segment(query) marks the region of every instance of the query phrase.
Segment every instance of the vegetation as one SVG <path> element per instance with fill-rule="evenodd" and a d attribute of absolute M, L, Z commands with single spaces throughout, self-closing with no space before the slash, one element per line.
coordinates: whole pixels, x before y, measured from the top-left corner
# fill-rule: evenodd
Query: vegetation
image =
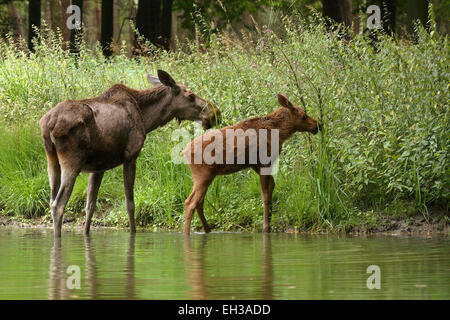
<path fill-rule="evenodd" d="M 395 214 L 422 213 L 427 219 L 431 206 L 448 212 L 450 176 L 449 167 L 449 47 L 447 38 L 418 26 L 418 40 L 414 45 L 405 40 L 397 40 L 380 33 L 376 44 L 362 34 L 344 42 L 337 31 L 329 32 L 317 16 L 313 21 L 284 19 L 282 32 L 276 33 L 266 27 L 255 26 L 257 31 L 236 36 L 225 32 L 210 34 L 207 43 L 188 42 L 182 50 L 171 52 L 153 48 L 151 57 L 128 58 L 125 45 L 121 53 L 106 60 L 100 46 L 92 48 L 83 43 L 77 56 L 63 49 L 59 35 L 47 30 L 41 32 L 33 54 L 19 51 L 13 40 L 0 44 L 0 133 L 0 209 L 3 214 L 31 218 L 46 215 L 50 221 L 48 205 L 49 193 L 45 155 L 39 133 L 38 119 L 60 101 L 95 96 L 118 81 L 136 89 L 149 87 L 145 74 L 164 69 L 199 95 L 215 102 L 222 111 L 225 126 L 249 117 L 267 114 L 277 107 L 276 92 L 282 92 L 324 124 L 325 130 L 320 135 L 297 134 L 284 146 L 275 180 L 273 229 L 341 230 L 353 225 L 370 222 L 376 213 Z M 180 142 L 171 140 L 173 130 L 179 127 L 175 121 L 167 126 L 150 133 L 138 162 L 135 196 L 137 225 L 150 227 L 181 228 L 183 221 L 183 204 L 191 189 L 192 182 L 187 165 L 171 163 L 171 151 Z M 257 175 L 248 171 L 216 179 L 210 188 L 205 201 L 205 215 L 213 228 L 225 230 L 259 230 L 262 226 L 262 206 Z M 121 167 L 106 173 L 100 192 L 96 217 L 103 215 L 102 224 L 127 226 Z M 83 218 L 88 175 L 83 174 L 78 179 L 66 210 L 69 215 Z M 191 123 L 182 123 L 183 127 L 193 131 Z M 200 222 L 195 217 L 193 225 L 200 229 Z"/>

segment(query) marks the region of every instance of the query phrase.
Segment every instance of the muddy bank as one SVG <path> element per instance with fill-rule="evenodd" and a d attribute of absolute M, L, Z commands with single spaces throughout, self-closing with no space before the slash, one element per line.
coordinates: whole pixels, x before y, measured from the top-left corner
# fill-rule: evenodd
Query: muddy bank
<path fill-rule="evenodd" d="M 362 233 L 370 234 L 371 233 L 378 234 L 382 233 L 387 234 L 430 234 L 439 233 L 450 234 L 450 221 L 449 217 L 443 214 L 437 214 L 429 217 L 420 216 L 400 217 L 378 217 L 376 224 L 371 226 L 351 226 L 346 232 L 355 234 Z"/>
<path fill-rule="evenodd" d="M 410 235 L 427 235 L 443 233 L 444 234 L 450 234 L 450 219 L 447 213 L 439 213 L 425 217 L 421 215 L 401 217 L 376 216 L 376 222 L 372 221 L 369 223 L 362 222 L 359 224 L 350 224 L 325 233 L 344 233 L 357 235 L 362 234 Z M 0 226 L 7 227 L 32 228 L 40 229 L 47 228 L 52 228 L 52 222 L 49 216 L 32 219 L 25 219 L 20 217 L 0 215 Z M 84 226 L 84 219 L 70 216 L 64 216 L 63 229 L 83 230 Z M 127 230 L 126 226 L 116 226 L 105 223 L 101 217 L 91 224 L 94 229 L 120 229 Z M 298 230 L 288 226 L 283 228 L 273 228 L 273 232 L 302 233 L 324 233 L 320 232 L 312 230 Z M 170 229 L 158 228 L 151 226 L 139 228 L 148 231 L 167 231 Z M 244 231 L 240 228 L 233 231 Z M 182 228 L 178 230 L 170 230 L 181 232 Z M 250 226 L 247 230 L 253 230 Z"/>

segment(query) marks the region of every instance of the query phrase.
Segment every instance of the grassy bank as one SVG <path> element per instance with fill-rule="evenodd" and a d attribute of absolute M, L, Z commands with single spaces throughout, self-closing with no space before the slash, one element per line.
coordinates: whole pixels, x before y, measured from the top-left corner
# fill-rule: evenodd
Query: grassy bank
<path fill-rule="evenodd" d="M 449 48 L 447 38 L 420 30 L 417 45 L 380 35 L 375 49 L 367 38 L 357 36 L 349 42 L 341 41 L 337 35 L 328 33 L 321 25 L 292 24 L 287 21 L 283 33 L 278 35 L 262 27 L 242 41 L 226 34 L 212 35 L 205 49 L 200 50 L 193 44 L 177 52 L 159 52 L 151 57 L 131 59 L 122 53 L 107 61 L 98 48 L 81 48 L 79 59 L 60 49 L 60 40 L 50 33 L 43 38 L 35 54 L 28 55 L 15 51 L 12 44 L 0 44 L 0 168 L 0 209 L 3 215 L 14 215 L 32 218 L 48 214 L 49 191 L 44 150 L 39 136 L 38 119 L 59 101 L 95 96 L 117 82 L 136 88 L 148 88 L 146 74 L 162 69 L 203 97 L 215 102 L 222 111 L 225 126 L 249 117 L 267 114 L 277 107 L 276 92 L 284 92 L 297 104 L 305 107 L 312 116 L 324 123 L 324 132 L 320 135 L 297 134 L 285 144 L 275 182 L 273 225 L 276 231 L 287 227 L 311 230 L 334 230 L 371 222 L 375 214 L 396 215 L 422 214 L 427 219 L 430 207 L 448 213 L 450 176 L 449 167 Z M 138 161 L 135 193 L 137 225 L 178 228 L 183 224 L 183 202 L 190 192 L 192 183 L 188 166 L 171 163 L 171 151 L 180 141 L 171 141 L 171 134 L 178 125 L 175 121 L 164 127 L 150 133 Z M 244 229 L 262 229 L 262 203 L 260 199 L 259 178 L 251 171 L 218 178 L 209 189 L 205 204 L 205 213 L 213 228 L 225 230 Z M 106 173 L 99 195 L 98 212 L 102 212 L 103 222 L 110 225 L 127 225 L 123 194 L 122 169 L 117 168 Z M 68 215 L 83 217 L 88 175 L 82 174 L 78 179 L 66 211 Z M 192 124 L 182 123 L 183 127 L 192 130 Z M 200 222 L 195 217 L 194 225 L 199 228 Z"/>

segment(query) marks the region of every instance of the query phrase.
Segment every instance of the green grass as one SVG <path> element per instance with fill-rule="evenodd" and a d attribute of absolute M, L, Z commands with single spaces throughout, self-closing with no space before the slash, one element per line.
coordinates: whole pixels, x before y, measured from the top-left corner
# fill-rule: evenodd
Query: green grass
<path fill-rule="evenodd" d="M 370 220 L 371 212 L 386 212 L 390 214 L 415 211 L 428 216 L 431 205 L 448 211 L 450 177 L 449 166 L 449 52 L 448 39 L 434 32 L 430 35 L 420 28 L 417 45 L 380 35 L 376 50 L 367 38 L 359 34 L 348 42 L 342 41 L 337 34 L 328 34 L 320 23 L 292 23 L 286 19 L 283 35 L 279 36 L 264 28 L 245 36 L 245 42 L 227 34 L 211 34 L 205 53 L 201 53 L 193 43 L 178 52 L 157 52 L 154 56 L 132 59 L 122 54 L 106 60 L 98 48 L 82 48 L 78 59 L 60 49 L 60 41 L 57 36 L 46 33 L 34 55 L 18 52 L 8 43 L 0 44 L 0 108 L 2 118 L 0 125 L 0 209 L 5 214 L 32 217 L 48 214 L 48 187 L 45 156 L 39 134 L 38 119 L 59 101 L 95 96 L 118 81 L 135 88 L 148 88 L 146 74 L 162 69 L 203 97 L 215 102 L 222 111 L 225 126 L 249 117 L 267 114 L 277 107 L 276 92 L 284 92 L 297 104 L 306 108 L 309 114 L 323 123 L 325 130 L 319 135 L 296 134 L 284 146 L 275 183 L 273 225 L 277 231 L 290 227 L 312 230 L 339 230 L 363 216 Z M 183 204 L 191 189 L 192 183 L 188 166 L 171 163 L 171 152 L 178 142 L 171 140 L 171 134 L 178 125 L 175 121 L 150 133 L 138 161 L 135 191 L 137 225 L 179 229 L 183 223 Z M 205 204 L 206 216 L 214 228 L 226 230 L 260 230 L 262 226 L 262 205 L 258 178 L 252 171 L 217 178 L 209 189 Z M 122 168 L 116 168 L 106 174 L 100 191 L 98 210 L 104 212 L 104 223 L 125 226 L 127 222 L 123 193 Z M 80 218 L 84 215 L 87 175 L 83 173 L 78 179 L 66 211 Z M 183 122 L 182 127 L 192 130 L 192 124 Z M 194 226 L 200 229 L 200 222 L 195 218 Z"/>

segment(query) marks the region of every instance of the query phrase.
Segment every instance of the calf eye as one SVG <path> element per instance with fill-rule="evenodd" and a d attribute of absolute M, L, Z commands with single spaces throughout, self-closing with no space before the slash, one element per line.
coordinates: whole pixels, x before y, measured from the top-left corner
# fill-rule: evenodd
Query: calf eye
<path fill-rule="evenodd" d="M 191 93 L 190 95 L 189 93 L 189 99 L 192 101 L 196 100 L 195 99 L 195 94 Z"/>
<path fill-rule="evenodd" d="M 306 113 L 303 115 L 303 120 L 306 120 L 308 117 Z"/>

